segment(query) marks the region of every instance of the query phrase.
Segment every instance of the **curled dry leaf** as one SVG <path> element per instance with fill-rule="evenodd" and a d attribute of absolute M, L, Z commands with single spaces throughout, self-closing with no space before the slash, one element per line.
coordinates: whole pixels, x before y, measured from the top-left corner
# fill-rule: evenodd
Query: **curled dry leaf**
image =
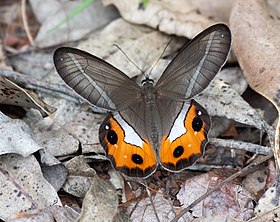
<path fill-rule="evenodd" d="M 1 76 L 0 77 L 0 103 L 3 104 L 13 105 L 20 106 L 28 108 L 33 108 L 38 109 L 43 117 L 47 117 L 47 113 L 53 113 L 56 109 L 50 106 L 42 101 L 37 94 L 32 91 L 24 89 L 20 87 L 11 81 Z"/>
<path fill-rule="evenodd" d="M 3 114 L 4 113 L 0 112 L 0 155 L 10 153 L 16 153 L 26 157 L 33 153 L 42 148 L 36 141 L 33 134 L 31 129 L 30 128 L 24 121 L 15 119 L 11 119 Z"/>
<path fill-rule="evenodd" d="M 154 28 L 169 34 L 175 34 L 179 36 L 184 36 L 190 39 L 199 32 L 214 23 L 224 21 L 222 22 L 227 22 L 233 1 L 229 2 L 219 1 L 215 4 L 211 4 L 211 8 L 209 7 L 210 3 L 205 3 L 208 1 L 198 1 L 194 0 L 186 1 L 182 0 L 178 1 L 173 1 L 172 4 L 168 0 L 158 1 L 149 1 L 145 6 L 137 0 L 103 0 L 104 5 L 114 4 L 118 9 L 123 18 L 130 22 L 138 24 L 143 24 Z"/>
<path fill-rule="evenodd" d="M 14 154 L 9 154 L 0 156 L 0 179 L 1 183 L 0 190 L 1 195 L 0 202 L 0 219 L 5 220 L 12 215 L 20 212 L 31 213 L 37 213 L 43 209 L 49 206 L 54 205 L 61 205 L 60 199 L 57 195 L 56 191 L 46 180 L 43 176 L 39 165 L 35 157 L 31 155 L 25 158 L 21 156 Z"/>
<path fill-rule="evenodd" d="M 230 20 L 231 28 L 233 39 L 233 48 L 240 65 L 251 88 L 264 96 L 272 102 L 278 111 L 279 116 L 280 114 L 280 62 L 280 40 L 279 35 L 280 23 L 279 19 L 280 11 L 277 11 L 277 7 L 274 7 L 268 3 L 277 4 L 277 1 L 252 0 L 246 1 L 238 0 L 233 8 Z M 280 117 L 276 128 L 274 154 L 278 167 L 280 166 L 279 135 L 280 129 Z"/>

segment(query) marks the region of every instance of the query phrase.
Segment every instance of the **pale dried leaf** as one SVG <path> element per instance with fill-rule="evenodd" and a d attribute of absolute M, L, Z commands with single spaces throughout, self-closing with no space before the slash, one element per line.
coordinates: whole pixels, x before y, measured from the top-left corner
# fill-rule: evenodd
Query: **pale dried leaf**
<path fill-rule="evenodd" d="M 98 132 L 100 124 L 100 123 L 105 116 L 103 116 L 99 114 L 95 114 L 91 112 L 87 112 L 81 111 L 74 120 L 65 125 L 65 129 L 73 135 L 77 138 L 78 138 L 81 143 L 82 149 L 82 153 L 88 153 L 92 152 L 97 153 L 104 153 L 104 152 L 100 145 L 99 140 Z M 66 146 L 65 149 L 69 149 Z"/>
<path fill-rule="evenodd" d="M 37 214 L 25 214 L 21 213 L 14 216 L 8 219 L 7 222 L 56 222 L 64 222 L 62 221 L 72 222 L 76 221 L 76 220 L 79 215 L 79 214 L 69 207 L 63 207 L 55 205 L 47 208 L 46 208 Z"/>
<path fill-rule="evenodd" d="M 168 0 L 158 1 L 152 0 L 147 3 L 146 7 L 141 5 L 141 3 L 137 0 L 103 0 L 104 5 L 114 4 L 118 9 L 123 18 L 128 21 L 133 23 L 146 25 L 169 34 L 175 34 L 179 36 L 184 36 L 190 39 L 199 32 L 212 24 L 219 22 L 227 22 L 233 2 L 218 1 L 215 5 L 212 1 L 200 1 L 203 5 L 195 0 L 186 1 L 182 0 L 169 2 Z M 216 15 L 220 13 L 220 17 Z M 206 7 L 210 5 L 213 7 Z"/>
<path fill-rule="evenodd" d="M 86 41 L 82 42 L 79 47 L 80 48 L 96 56 L 105 60 L 125 73 L 131 78 L 141 74 L 142 72 L 148 71 L 161 55 L 166 45 L 170 39 L 170 37 L 150 28 L 142 26 L 137 26 L 127 23 L 122 19 L 118 19 L 112 22 L 99 33 Z M 180 45 L 172 44 L 167 48 L 166 53 L 177 50 Z M 115 46 L 112 45 L 114 44 L 118 45 L 131 61 L 133 61 L 141 70 L 140 70 L 126 58 L 124 54 Z"/>
<path fill-rule="evenodd" d="M 67 179 L 63 187 L 63 190 L 72 195 L 78 197 L 84 197 L 90 188 L 91 185 L 94 180 L 99 180 L 93 168 L 89 167 L 89 166 L 84 159 L 83 156 L 77 156 L 67 162 L 65 166 L 66 166 L 68 173 Z"/>
<path fill-rule="evenodd" d="M 28 108 L 31 108 L 38 109 L 43 117 L 47 116 L 47 113 L 53 113 L 56 109 L 50 106 L 42 101 L 37 94 L 30 90 L 24 89 L 20 87 L 11 81 L 1 76 L 0 77 L 0 103 L 3 104 L 13 105 L 20 106 Z"/>
<path fill-rule="evenodd" d="M 80 216 L 78 220 L 79 222 L 86 221 L 94 221 L 98 222 L 100 221 L 104 222 L 109 221 L 114 221 L 114 219 L 118 213 L 118 197 L 115 190 L 112 185 L 109 184 L 97 176 L 96 175 L 96 179 L 92 181 L 90 189 L 87 193 L 83 201 L 82 211 Z"/>
<path fill-rule="evenodd" d="M 40 210 L 52 205 L 61 205 L 60 200 L 55 190 L 46 180 L 43 176 L 39 165 L 35 157 L 31 155 L 25 158 L 15 154 L 9 154 L 0 156 L 0 166 L 1 170 L 0 179 L 1 183 L 0 190 L 1 195 L 0 202 L 0 218 L 5 220 L 12 215 L 20 212 L 33 213 L 38 213 Z"/>
<path fill-rule="evenodd" d="M 75 153 L 78 149 L 79 141 L 67 132 L 65 129 L 62 128 L 58 130 L 49 131 L 45 131 L 37 133 L 35 136 L 39 144 L 46 148 L 48 152 L 52 154 L 54 156 L 63 156 Z"/>
<path fill-rule="evenodd" d="M 267 211 L 261 214 L 257 214 L 257 216 L 247 221 L 250 222 L 266 222 L 268 221 L 279 222 L 280 208 L 280 206 L 278 206 L 269 211 Z"/>
<path fill-rule="evenodd" d="M 66 18 L 69 17 L 71 11 L 77 8 L 83 2 L 82 0 L 76 1 L 66 1 L 60 2 L 52 0 L 42 1 L 39 2 L 35 0 L 30 1 L 33 11 L 38 19 L 43 22 L 38 34 L 36 38 L 36 45 L 40 47 L 47 47 L 69 41 L 73 41 L 81 39 L 84 36 L 92 31 L 101 27 L 105 25 L 112 20 L 119 16 L 117 12 L 114 7 L 104 7 L 100 1 L 95 1 L 91 4 L 87 6 L 84 10 L 72 18 Z M 64 21 L 64 23 L 59 27 L 59 23 Z"/>
<path fill-rule="evenodd" d="M 3 114 L 4 113 L 0 112 L 0 155 L 10 153 L 16 153 L 21 155 L 25 157 L 33 153 L 42 148 L 36 141 L 32 132 L 30 128 L 24 121 L 15 119 L 11 119 Z"/>
<path fill-rule="evenodd" d="M 279 189 L 277 189 L 275 185 L 274 185 L 267 190 L 259 200 L 257 205 L 254 210 L 256 214 L 257 215 L 261 215 L 268 212 L 273 210 L 274 208 L 278 207 L 279 203 L 279 199 L 280 193 Z"/>
<path fill-rule="evenodd" d="M 266 131 L 270 128 L 265 121 L 260 116 L 257 111 L 250 106 L 238 93 L 227 84 L 220 80 L 215 78 L 213 82 L 211 82 L 209 86 L 203 91 L 203 93 L 195 97 L 196 100 L 204 107 L 205 107 L 208 112 L 211 116 L 218 116 L 225 117 L 229 119 L 232 119 L 238 122 L 252 126 Z"/>
<path fill-rule="evenodd" d="M 267 169 L 265 168 L 258 170 L 246 175 L 242 182 L 242 183 L 247 190 L 251 193 L 255 195 L 257 195 L 265 189 L 267 178 Z"/>

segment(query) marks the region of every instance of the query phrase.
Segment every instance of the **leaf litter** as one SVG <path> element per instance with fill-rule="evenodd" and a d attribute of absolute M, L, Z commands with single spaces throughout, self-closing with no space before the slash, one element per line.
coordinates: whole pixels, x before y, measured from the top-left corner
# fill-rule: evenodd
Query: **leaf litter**
<path fill-rule="evenodd" d="M 169 173 L 159 169 L 153 177 L 145 181 L 149 193 L 143 189 L 143 183 L 122 179 L 117 172 L 110 170 L 110 164 L 96 154 L 102 154 L 98 140 L 98 127 L 103 117 L 92 113 L 84 106 L 80 108 L 69 101 L 59 103 L 55 101 L 62 100 L 57 93 L 39 92 L 59 110 L 54 114 L 58 121 L 52 125 L 49 120 L 39 121 L 40 125 L 33 122 L 39 118 L 34 118 L 29 109 L 25 118 L 32 128 L 35 135 L 34 143 L 36 148 L 22 155 L 26 158 L 13 154 L 2 154 L 2 164 L 10 161 L 10 155 L 16 155 L 16 162 L 28 161 L 26 170 L 37 182 L 42 175 L 47 178 L 43 186 L 53 194 L 38 200 L 34 197 L 34 202 L 40 207 L 35 209 L 33 219 L 48 221 L 55 219 L 74 221 L 79 217 L 79 221 L 102 220 L 106 214 L 107 221 L 120 220 L 125 221 L 129 215 L 132 221 L 169 221 L 181 214 L 179 221 L 201 221 L 205 220 L 234 221 L 238 219 L 245 220 L 257 216 L 249 221 L 267 221 L 278 213 L 277 204 L 270 207 L 267 215 L 261 216 L 266 205 L 278 197 L 277 186 L 272 187 L 277 176 L 273 176 L 273 161 L 263 162 L 257 160 L 256 155 L 260 153 L 271 155 L 267 149 L 273 146 L 274 129 L 265 122 L 263 116 L 248 104 L 241 96 L 247 88 L 247 82 L 242 76 L 244 71 L 249 84 L 253 88 L 246 74 L 251 72 L 241 63 L 241 70 L 237 67 L 225 67 L 221 74 L 225 73 L 212 82 L 209 88 L 196 98 L 207 110 L 211 116 L 218 116 L 220 120 L 216 125 L 221 126 L 220 133 L 213 129 L 220 138 L 210 138 L 210 144 L 215 144 L 215 148 L 207 147 L 207 151 L 213 149 L 213 154 L 217 156 L 218 150 L 225 149 L 224 158 L 209 167 L 219 168 L 208 172 L 187 170 L 179 174 Z M 147 27 L 130 24 L 121 19 L 115 19 L 103 28 L 97 31 L 86 41 L 81 41 L 79 47 L 105 59 L 131 76 L 141 74 L 112 44 L 116 42 L 141 69 L 149 72 L 149 68 L 159 56 L 170 37 Z M 222 5 L 218 6 L 206 1 L 200 6 L 195 3 L 184 8 L 180 4 L 169 7 L 167 2 L 156 3 L 152 1 L 145 6 L 147 10 L 140 9 L 138 0 L 130 3 L 131 9 L 117 1 L 106 1 L 116 5 L 120 12 L 127 20 L 140 24 L 146 24 L 152 27 L 157 27 L 166 33 L 173 33 L 191 38 L 195 34 L 215 22 L 227 22 L 231 14 L 231 5 L 226 6 Z M 232 139 L 245 134 L 247 129 L 257 128 L 261 132 L 268 134 L 269 140 L 257 140 L 261 144 L 256 144 Z M 172 57 L 172 53 L 182 45 L 182 39 L 176 38 L 165 53 L 171 55 L 163 58 L 156 66 L 151 75 L 159 76 Z M 36 42 L 43 45 L 40 39 L 49 39 L 46 46 L 65 41 L 65 35 L 60 34 L 66 30 L 62 29 L 50 35 L 57 35 L 53 39 L 42 31 Z M 251 162 L 250 168 L 252 173 L 227 182 L 209 195 L 205 195 L 226 178 L 242 171 Z M 72 195 L 81 203 L 77 206 L 72 202 L 70 207 L 58 207 L 52 204 L 65 205 L 62 192 Z M 184 210 L 201 195 L 205 198 L 184 215 Z M 27 205 L 15 206 L 13 212 L 18 213 L 33 201 L 28 201 Z M 236 167 L 224 160 L 239 157 Z M 33 10 L 39 15 L 42 8 L 32 3 Z M 12 211 L 2 211 L 2 219 L 8 218 Z M 13 214 L 15 221 L 20 221 L 25 215 Z M 80 39 L 89 29 L 79 35 L 76 32 L 73 39 Z M 41 15 L 40 22 L 48 21 L 48 16 Z M 240 2 L 231 4 L 247 10 Z M 13 169 L 6 168 L 8 173 L 3 176 L 12 175 Z M 184 17 L 180 17 L 183 10 L 190 10 Z M 36 177 L 33 168 L 38 170 L 40 177 Z M 258 207 L 254 209 L 253 201 L 259 202 Z M 25 192 L 33 197 L 31 188 Z M 237 52 L 238 63 L 243 60 Z M 11 190 L 7 194 L 13 194 L 13 186 L 9 185 Z M 27 134 L 29 138 L 33 137 L 30 129 Z M 264 192 L 268 192 L 263 199 L 259 199 Z M 223 11 L 219 18 L 216 11 Z M 155 14 L 154 20 L 146 20 Z M 176 14 L 178 7 L 183 9 Z M 18 151 L 23 149 L 16 144 Z M 33 212 L 27 209 L 26 215 Z M 4 120 L 13 121 L 4 116 Z M 240 153 L 234 148 L 241 148 Z M 262 163 L 263 169 L 257 168 Z M 231 16 L 231 24 L 235 20 Z M 56 75 L 53 71 L 49 75 Z M 22 126 L 15 126 L 16 130 Z M 250 146 L 249 151 L 244 148 Z M 58 217 L 62 213 L 65 217 Z M 254 130 L 248 133 L 255 134 Z M 52 1 L 46 1 L 46 5 Z M 223 75 L 223 81 L 219 80 Z M 38 85 L 37 90 L 42 89 Z M 11 128 L 12 132 L 17 131 Z"/>

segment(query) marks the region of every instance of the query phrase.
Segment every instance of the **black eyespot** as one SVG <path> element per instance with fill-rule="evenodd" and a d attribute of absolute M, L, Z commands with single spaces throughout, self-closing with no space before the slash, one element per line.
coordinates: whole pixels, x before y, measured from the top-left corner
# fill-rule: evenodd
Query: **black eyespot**
<path fill-rule="evenodd" d="M 132 161 L 136 164 L 142 164 L 143 163 L 143 159 L 140 155 L 136 154 L 133 154 L 132 157 Z"/>
<path fill-rule="evenodd" d="M 180 157 L 184 152 L 184 148 L 181 146 L 177 146 L 179 147 L 176 147 L 173 153 L 173 156 L 176 158 Z"/>
<path fill-rule="evenodd" d="M 115 131 L 114 130 L 110 130 L 107 134 L 107 138 L 108 142 L 112 145 L 116 144 L 118 140 L 118 137 Z"/>
<path fill-rule="evenodd" d="M 196 117 L 195 117 L 192 122 L 192 127 L 194 131 L 199 132 L 201 129 L 203 125 L 203 123 L 201 119 L 202 118 Z"/>

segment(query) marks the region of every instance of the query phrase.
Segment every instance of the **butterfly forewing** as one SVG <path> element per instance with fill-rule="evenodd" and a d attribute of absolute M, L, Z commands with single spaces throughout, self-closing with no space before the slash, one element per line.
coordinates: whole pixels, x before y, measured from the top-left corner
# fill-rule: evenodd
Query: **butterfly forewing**
<path fill-rule="evenodd" d="M 135 103 L 141 94 L 141 88 L 133 81 L 122 72 L 103 60 L 90 54 L 80 50 L 72 48 L 63 47 L 56 50 L 54 54 L 54 63 L 57 71 L 66 83 L 80 95 L 87 100 L 93 105 L 110 111 L 117 110 Z"/>
<path fill-rule="evenodd" d="M 157 83 L 156 86 L 160 95 L 166 97 L 177 100 L 183 100 L 191 98 L 205 89 L 226 61 L 230 49 L 231 41 L 231 36 L 229 28 L 221 23 L 216 25 L 212 26 L 199 34 L 182 48 L 178 54 L 167 67 Z"/>

